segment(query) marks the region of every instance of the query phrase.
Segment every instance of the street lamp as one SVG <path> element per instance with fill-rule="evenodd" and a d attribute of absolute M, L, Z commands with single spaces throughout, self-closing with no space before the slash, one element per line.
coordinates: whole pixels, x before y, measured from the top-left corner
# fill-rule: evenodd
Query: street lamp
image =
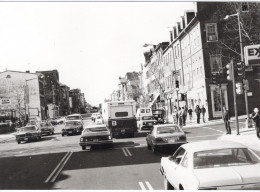
<path fill-rule="evenodd" d="M 236 14 L 228 15 L 226 15 L 224 19 L 225 20 L 229 19 L 230 17 L 237 16 L 238 22 L 239 32 L 240 53 L 241 51 L 240 55 L 242 64 L 244 61 L 244 54 L 243 49 L 242 38 L 241 27 L 240 16 L 240 12 L 238 9 Z M 247 90 L 244 90 L 245 101 L 246 107 L 247 120 L 246 121 L 246 128 L 248 128 L 249 112 L 248 107 L 248 103 Z M 232 80 L 235 81 L 235 79 Z M 239 130 L 238 133 L 239 135 Z"/>

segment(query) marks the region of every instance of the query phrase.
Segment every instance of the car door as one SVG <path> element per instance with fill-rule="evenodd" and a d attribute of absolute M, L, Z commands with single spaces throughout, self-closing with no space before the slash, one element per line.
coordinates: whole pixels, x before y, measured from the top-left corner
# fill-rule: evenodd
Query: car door
<path fill-rule="evenodd" d="M 184 150 L 181 146 L 174 154 L 174 155 L 169 157 L 169 166 L 167 166 L 166 175 L 168 181 L 173 185 L 175 189 L 178 189 L 179 187 L 179 178 L 178 174 L 180 173 L 182 168 L 181 169 L 180 164 L 185 153 L 185 148 Z"/>

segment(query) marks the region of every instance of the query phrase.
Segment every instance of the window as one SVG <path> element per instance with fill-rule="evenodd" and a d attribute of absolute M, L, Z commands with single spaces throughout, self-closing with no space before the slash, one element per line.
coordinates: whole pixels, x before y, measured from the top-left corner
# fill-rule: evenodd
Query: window
<path fill-rule="evenodd" d="M 207 42 L 213 42 L 218 41 L 217 26 L 217 24 L 215 23 L 209 23 L 211 24 L 207 24 L 205 25 L 206 29 L 206 34 Z"/>
<path fill-rule="evenodd" d="M 221 55 L 210 55 L 210 59 L 211 69 L 212 72 L 219 72 L 220 67 L 221 69 L 222 63 Z"/>
<path fill-rule="evenodd" d="M 115 115 L 115 117 L 127 117 L 128 116 L 128 112 L 116 112 Z"/>
<path fill-rule="evenodd" d="M 181 164 L 182 166 L 187 168 L 188 166 L 188 154 L 186 153 L 184 158 L 183 159 L 182 163 Z"/>
<path fill-rule="evenodd" d="M 177 163 L 178 164 L 179 164 L 185 152 L 185 151 L 181 146 L 174 154 L 172 160 L 173 158 L 173 161 Z"/>

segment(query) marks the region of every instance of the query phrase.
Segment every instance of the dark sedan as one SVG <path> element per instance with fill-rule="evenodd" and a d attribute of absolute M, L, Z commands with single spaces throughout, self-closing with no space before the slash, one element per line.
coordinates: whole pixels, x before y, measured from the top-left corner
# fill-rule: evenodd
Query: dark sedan
<path fill-rule="evenodd" d="M 165 124 L 161 125 L 155 125 L 151 133 L 147 135 L 146 140 L 148 149 L 152 149 L 153 153 L 156 153 L 159 148 L 163 148 L 169 146 L 174 146 L 178 147 L 183 144 L 186 143 L 187 143 L 186 138 L 186 136 L 184 132 L 178 125 L 174 124 Z"/>
<path fill-rule="evenodd" d="M 69 121 L 65 122 L 64 128 L 62 130 L 62 136 L 66 135 L 70 135 L 81 134 L 83 130 L 83 126 L 81 122 L 77 121 Z"/>
<path fill-rule="evenodd" d="M 37 126 L 33 125 L 28 125 L 30 126 L 21 127 L 16 135 L 16 140 L 19 145 L 21 142 L 22 141 L 40 140 L 41 140 L 41 132 Z"/>
<path fill-rule="evenodd" d="M 113 140 L 112 141 L 112 137 L 111 133 L 105 124 L 100 125 L 92 125 L 85 128 L 81 136 L 80 141 L 80 145 L 82 148 L 82 150 L 85 150 L 87 145 L 88 146 L 98 145 L 105 144 L 111 144 Z"/>
<path fill-rule="evenodd" d="M 50 134 L 54 135 L 54 128 L 50 122 L 46 121 L 47 122 L 40 122 L 40 126 L 42 135 L 52 135 Z"/>

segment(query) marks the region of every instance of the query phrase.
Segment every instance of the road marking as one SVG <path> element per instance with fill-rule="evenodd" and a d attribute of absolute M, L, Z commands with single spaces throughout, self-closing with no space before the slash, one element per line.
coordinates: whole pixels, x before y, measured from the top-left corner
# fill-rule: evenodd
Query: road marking
<path fill-rule="evenodd" d="M 53 171 L 45 181 L 45 183 L 48 183 L 52 177 L 54 178 L 50 181 L 53 182 L 54 182 L 56 178 L 62 169 L 65 165 L 68 160 L 72 154 L 74 152 L 67 152 L 65 155 Z M 52 176 L 56 173 L 56 175 L 54 177 Z"/>
<path fill-rule="evenodd" d="M 139 182 L 139 184 L 142 190 L 146 190 L 146 189 L 143 183 L 141 182 Z"/>
<path fill-rule="evenodd" d="M 128 156 L 132 156 L 132 155 L 128 149 L 129 148 L 125 148 L 126 152 L 130 155 Z"/>
<path fill-rule="evenodd" d="M 218 132 L 225 133 L 225 132 L 218 130 L 208 127 L 200 127 L 203 128 L 213 130 Z"/>
<path fill-rule="evenodd" d="M 187 137 L 188 138 L 193 138 L 206 137 L 213 136 L 224 135 L 222 134 L 216 134 L 212 135 L 207 135 L 199 136 Z"/>
<path fill-rule="evenodd" d="M 147 186 L 149 189 L 150 190 L 154 190 L 151 185 L 147 180 L 146 182 L 145 182 Z"/>
<path fill-rule="evenodd" d="M 125 148 L 122 148 L 123 151 L 125 156 L 128 156 L 127 152 L 126 154 Z"/>

